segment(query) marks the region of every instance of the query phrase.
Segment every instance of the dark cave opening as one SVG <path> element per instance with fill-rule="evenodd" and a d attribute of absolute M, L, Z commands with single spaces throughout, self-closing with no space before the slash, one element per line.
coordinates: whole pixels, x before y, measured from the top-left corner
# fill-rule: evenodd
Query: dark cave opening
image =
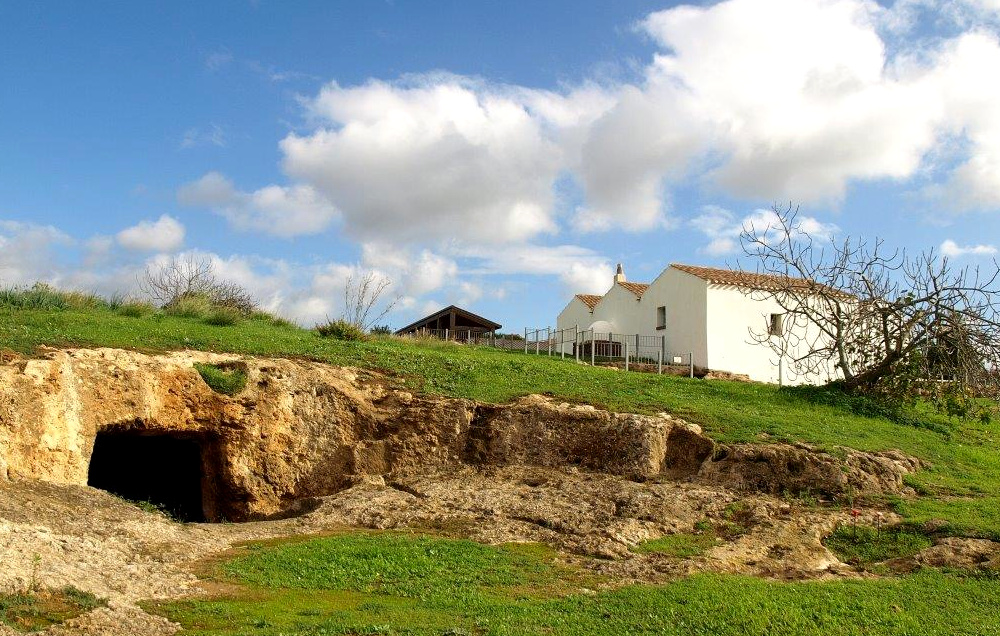
<path fill-rule="evenodd" d="M 198 440 L 159 434 L 138 434 L 133 432 L 105 431 L 97 434 L 88 472 L 88 484 L 134 502 L 148 502 L 160 508 L 178 520 L 188 522 L 206 522 L 203 497 L 203 466 L 201 445 Z"/>

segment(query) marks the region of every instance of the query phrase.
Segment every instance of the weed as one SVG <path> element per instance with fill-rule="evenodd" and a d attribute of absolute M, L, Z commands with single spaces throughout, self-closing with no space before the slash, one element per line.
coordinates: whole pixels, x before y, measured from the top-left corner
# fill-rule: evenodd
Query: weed
<path fill-rule="evenodd" d="M 204 319 L 204 323 L 215 326 L 232 326 L 240 322 L 242 317 L 238 311 L 234 309 L 226 307 L 213 307 Z"/>
<path fill-rule="evenodd" d="M 349 341 L 360 341 L 365 340 L 365 334 L 359 327 L 343 319 L 329 320 L 328 322 L 315 327 L 316 331 L 321 337 Z"/>
<path fill-rule="evenodd" d="M 841 560 L 854 565 L 869 565 L 895 558 L 912 555 L 932 545 L 932 540 L 925 535 L 905 526 L 898 526 L 879 529 L 868 526 L 841 525 L 824 542 Z"/>
<path fill-rule="evenodd" d="M 231 396 L 238 394 L 245 388 L 247 381 L 246 372 L 238 368 L 229 368 L 195 362 L 194 366 L 206 383 L 216 392 Z"/>

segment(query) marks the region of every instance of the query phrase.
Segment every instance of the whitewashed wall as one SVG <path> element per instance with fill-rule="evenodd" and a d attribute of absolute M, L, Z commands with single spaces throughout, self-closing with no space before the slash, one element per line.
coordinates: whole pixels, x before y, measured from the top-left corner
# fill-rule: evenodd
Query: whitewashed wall
<path fill-rule="evenodd" d="M 708 320 L 708 368 L 746 374 L 755 380 L 775 383 L 779 382 L 779 356 L 767 346 L 756 343 L 751 336 L 751 329 L 758 333 L 766 333 L 771 313 L 785 313 L 782 308 L 775 300 L 757 295 L 748 295 L 738 288 L 727 286 L 709 285 L 707 302 Z M 831 364 L 824 371 L 810 376 L 799 376 L 794 373 L 788 359 L 805 351 L 789 350 L 783 365 L 781 382 L 788 385 L 809 383 L 814 384 L 826 383 L 836 376 Z M 785 320 L 785 330 L 797 329 L 797 334 L 810 342 L 822 336 L 815 326 L 796 326 Z"/>
<path fill-rule="evenodd" d="M 638 333 L 645 335 L 665 335 L 667 354 L 681 354 L 692 353 L 695 365 L 703 367 L 708 366 L 706 296 L 707 285 L 704 280 L 676 269 L 667 268 L 650 284 L 641 301 L 642 328 Z M 661 306 L 666 307 L 666 329 L 656 330 L 656 309 Z"/>
<path fill-rule="evenodd" d="M 556 329 L 567 329 L 571 330 L 578 325 L 581 331 L 587 329 L 594 320 L 590 308 L 581 300 L 574 296 L 573 298 L 562 311 L 557 318 Z M 572 342 L 568 342 L 563 345 L 564 351 L 568 354 L 572 354 Z M 572 334 L 567 337 L 572 339 Z"/>

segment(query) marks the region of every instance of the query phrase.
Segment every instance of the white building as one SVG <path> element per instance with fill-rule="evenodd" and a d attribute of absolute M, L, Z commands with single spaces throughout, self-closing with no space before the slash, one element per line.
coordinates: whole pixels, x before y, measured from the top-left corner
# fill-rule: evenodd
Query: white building
<path fill-rule="evenodd" d="M 672 264 L 649 284 L 628 282 L 620 264 L 610 289 L 602 296 L 580 294 L 575 296 L 559 315 L 556 328 L 606 333 L 638 335 L 648 344 L 653 336 L 659 338 L 664 353 L 671 356 L 692 354 L 695 367 L 747 375 L 754 380 L 784 384 L 824 383 L 834 378 L 832 365 L 822 376 L 794 377 L 789 370 L 790 365 L 768 347 L 755 342 L 750 333 L 769 334 L 771 338 L 786 338 L 783 310 L 777 302 L 763 294 L 747 293 L 753 290 L 773 288 L 777 281 L 771 276 L 716 268 Z M 813 340 L 817 334 L 800 334 L 799 342 Z M 789 351 L 787 355 L 794 356 L 796 351 Z"/>

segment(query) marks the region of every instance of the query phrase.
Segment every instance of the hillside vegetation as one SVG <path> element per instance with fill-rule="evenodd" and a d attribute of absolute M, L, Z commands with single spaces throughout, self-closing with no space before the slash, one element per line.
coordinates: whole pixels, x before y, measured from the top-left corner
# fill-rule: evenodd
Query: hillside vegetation
<path fill-rule="evenodd" d="M 262 313 L 221 321 L 210 311 L 156 311 L 147 305 L 119 300 L 108 301 L 82 294 L 64 294 L 41 288 L 17 292 L 0 292 L 0 348 L 31 356 L 41 347 L 97 346 L 159 351 L 187 348 L 253 355 L 304 357 L 338 365 L 349 365 L 383 370 L 412 390 L 501 403 L 529 393 L 543 393 L 614 410 L 650 413 L 665 411 L 697 423 L 720 442 L 799 441 L 830 449 L 838 445 L 873 451 L 896 448 L 929 462 L 930 467 L 913 477 L 911 485 L 923 495 L 913 500 L 890 502 L 913 524 L 943 518 L 952 533 L 1000 538 L 1000 454 L 996 450 L 996 425 L 951 419 L 928 409 L 915 408 L 902 413 L 882 412 L 876 405 L 846 397 L 838 391 L 722 381 L 707 381 L 594 368 L 567 360 L 431 341 L 379 337 L 357 342 L 330 339 Z"/>

